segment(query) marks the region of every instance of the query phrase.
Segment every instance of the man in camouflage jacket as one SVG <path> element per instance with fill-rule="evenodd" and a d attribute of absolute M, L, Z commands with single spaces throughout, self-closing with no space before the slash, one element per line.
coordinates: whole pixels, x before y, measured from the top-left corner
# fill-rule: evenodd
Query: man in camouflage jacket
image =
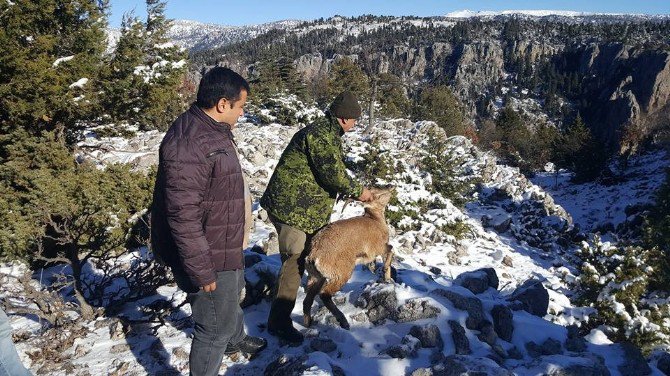
<path fill-rule="evenodd" d="M 361 113 L 361 108 L 355 96 L 346 90 L 338 96 L 330 106 L 326 117 L 318 120 L 296 133 L 281 156 L 260 203 L 267 211 L 278 233 L 279 249 L 282 262 L 278 283 L 278 289 L 269 314 L 268 323 L 268 331 L 295 346 L 303 342 L 303 335 L 293 327 L 290 315 L 294 307 L 298 289 L 304 270 L 304 260 L 309 251 L 307 245 L 315 232 L 328 223 L 337 195 L 356 198 L 361 201 L 367 201 L 371 199 L 370 191 L 348 175 L 343 160 L 342 135 L 353 128 Z"/>

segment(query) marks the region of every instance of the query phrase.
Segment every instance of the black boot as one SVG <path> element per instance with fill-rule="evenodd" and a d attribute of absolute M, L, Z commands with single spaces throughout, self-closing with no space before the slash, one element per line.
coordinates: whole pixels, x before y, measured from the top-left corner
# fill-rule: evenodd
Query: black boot
<path fill-rule="evenodd" d="M 246 335 L 241 341 L 236 344 L 228 343 L 225 352 L 226 355 L 231 355 L 237 352 L 241 352 L 247 355 L 254 355 L 266 348 L 267 344 L 267 340 L 263 338 Z"/>
<path fill-rule="evenodd" d="M 298 330 L 293 327 L 293 323 L 290 317 L 290 314 L 295 306 L 295 302 L 282 299 L 275 299 L 272 304 L 268 320 L 268 332 L 272 335 L 278 337 L 287 342 L 291 346 L 299 346 L 304 341 L 304 336 Z"/>
<path fill-rule="evenodd" d="M 287 342 L 289 346 L 293 347 L 301 345 L 304 341 L 304 337 L 302 333 L 293 327 L 292 323 L 291 325 L 288 325 L 280 327 L 275 327 L 268 325 L 268 332 L 272 335 L 277 337 L 281 340 Z"/>

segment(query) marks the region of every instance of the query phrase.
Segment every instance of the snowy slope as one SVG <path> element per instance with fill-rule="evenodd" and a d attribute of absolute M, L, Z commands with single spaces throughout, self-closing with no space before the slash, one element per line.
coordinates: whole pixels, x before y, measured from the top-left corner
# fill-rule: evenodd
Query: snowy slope
<path fill-rule="evenodd" d="M 345 137 L 349 160 L 359 160 L 372 139 L 403 165 L 403 171 L 392 178 L 400 202 L 409 207 L 426 200 L 442 203 L 438 208 L 420 211 L 418 217 L 406 219 L 413 224 L 410 230 L 396 231 L 391 240 L 396 253 L 397 280 L 394 284 L 377 284 L 379 276 L 360 266 L 335 299 L 352 324 L 350 331 L 339 328 L 330 315 L 315 305 L 313 311 L 316 323 L 309 329 L 301 326 L 303 291 L 301 287 L 293 317 L 297 326 L 308 338 L 303 346 L 295 348 L 284 347 L 264 330 L 270 302 L 264 300 L 245 308 L 245 326 L 248 333 L 269 339 L 268 349 L 254 359 L 225 358 L 220 372 L 227 374 L 258 375 L 279 358 L 302 369 L 302 374 L 323 375 L 343 371 L 348 375 L 403 375 L 438 362 L 452 361 L 464 367 L 491 375 L 500 374 L 536 375 L 569 368 L 582 369 L 604 367 L 616 375 L 621 364 L 626 361 L 620 346 L 609 342 L 600 331 L 594 330 L 586 339 L 587 351 L 578 353 L 561 348 L 557 354 L 534 357 L 526 348 L 528 342 L 542 344 L 550 338 L 564 344 L 569 335 L 566 326 L 586 320 L 591 310 L 572 306 L 569 287 L 564 281 L 573 277 L 574 267 L 570 263 L 571 249 L 557 247 L 556 240 L 572 222 L 593 220 L 568 202 L 605 200 L 612 193 L 603 189 L 571 187 L 562 179 L 553 200 L 542 188 L 551 176 L 540 175 L 535 186 L 514 168 L 497 165 L 494 157 L 475 148 L 464 138 L 456 137 L 448 141 L 452 153 L 463 158 L 462 174 L 480 177 L 482 184 L 477 200 L 460 209 L 428 189 L 430 177 L 416 167 L 429 132 L 436 129 L 434 123 L 398 119 L 377 124 L 371 135 L 363 135 L 360 129 Z M 102 318 L 87 324 L 88 332 L 77 339 L 62 355 L 73 365 L 69 372 L 40 370 L 38 363 L 32 366 L 32 372 L 43 374 L 187 374 L 192 324 L 189 319 L 190 309 L 187 304 L 174 310 L 154 333 L 148 325 L 134 324 L 124 330 L 111 318 Z M 479 330 L 466 329 L 464 333 L 470 344 L 471 354 L 449 358 L 455 352 L 454 330 L 448 320 L 453 320 L 466 327 L 469 314 L 444 295 L 453 293 L 480 300 L 486 320 L 492 320 L 490 312 L 494 306 L 508 304 L 507 299 L 516 288 L 531 278 L 540 280 L 549 293 L 549 313 L 542 318 L 521 310 L 513 311 L 514 330 L 510 341 L 495 339 L 496 349 L 480 337 Z M 257 199 L 263 190 L 281 152 L 297 129 L 275 124 L 263 126 L 242 122 L 235 130 L 244 169 L 251 178 L 252 190 Z M 80 145 L 99 146 L 100 151 L 79 155 L 101 162 L 132 162 L 140 169 L 154 161 L 161 133 L 140 134 L 135 140 L 89 138 Z M 252 249 L 245 251 L 248 266 L 245 274 L 249 288 L 278 273 L 280 261 L 272 245 L 273 229 L 256 203 L 254 207 L 255 228 L 251 236 Z M 359 297 L 381 293 L 395 295 L 398 306 L 412 313 L 417 302 L 433 309 L 433 314 L 416 320 L 404 322 L 391 317 L 374 324 Z M 40 350 L 35 345 L 41 325 L 30 317 L 12 316 L 11 322 L 21 340 L 17 346 L 24 362 L 29 365 Z M 422 327 L 436 325 L 445 348 L 421 348 L 402 359 L 388 356 L 389 348 L 411 347 L 416 338 L 407 335 L 415 324 Z M 475 295 L 460 285 L 459 275 L 485 267 L 494 268 L 500 285 Z M 187 298 L 175 285 L 162 286 L 156 295 L 123 309 L 124 316 L 139 319 L 141 306 L 163 301 L 175 308 Z M 621 187 L 621 192 L 632 189 L 637 178 L 655 174 L 663 163 L 662 156 L 652 155 L 633 165 L 631 171 L 655 164 L 658 168 L 631 173 L 630 186 Z M 465 238 L 457 239 L 441 230 L 440 226 L 462 220 L 471 228 Z M 339 203 L 333 213 L 333 220 L 362 213 L 360 205 Z M 9 287 L 3 279 L 0 296 L 21 296 L 20 286 Z M 650 178 L 645 184 L 648 189 L 636 191 L 640 200 L 646 199 L 659 180 Z M 19 274 L 26 270 L 22 264 L 2 265 L 0 273 Z M 33 276 L 36 283 L 64 268 L 56 267 Z M 496 351 L 508 354 L 517 351 L 521 359 L 495 357 Z M 268 251 L 268 255 L 256 253 L 260 248 Z M 124 262 L 131 263 L 132 253 Z"/>

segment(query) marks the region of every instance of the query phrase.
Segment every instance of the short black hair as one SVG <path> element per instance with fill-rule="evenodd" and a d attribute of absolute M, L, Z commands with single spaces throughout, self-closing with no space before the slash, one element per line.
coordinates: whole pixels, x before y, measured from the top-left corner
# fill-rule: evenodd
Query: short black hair
<path fill-rule="evenodd" d="M 239 100 L 241 95 L 241 91 L 244 90 L 250 94 L 250 88 L 248 82 L 239 74 L 228 68 L 216 66 L 205 73 L 200 81 L 197 96 L 196 105 L 202 108 L 208 109 L 214 107 L 222 97 L 232 102 Z"/>

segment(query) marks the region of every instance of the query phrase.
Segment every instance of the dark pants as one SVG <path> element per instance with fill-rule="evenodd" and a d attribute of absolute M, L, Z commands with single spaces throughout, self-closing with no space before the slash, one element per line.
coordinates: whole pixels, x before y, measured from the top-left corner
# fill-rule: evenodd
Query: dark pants
<path fill-rule="evenodd" d="M 217 272 L 216 290 L 209 292 L 199 291 L 188 295 L 192 311 L 192 317 L 195 323 L 195 328 L 190 355 L 190 374 L 194 376 L 217 375 L 228 343 L 238 344 L 245 336 L 243 321 L 243 313 L 239 303 L 240 294 L 245 285 L 244 270 Z M 178 285 L 183 277 L 175 275 Z"/>
<path fill-rule="evenodd" d="M 292 321 L 290 315 L 294 307 L 297 296 L 297 292 L 304 272 L 304 267 L 305 259 L 309 252 L 308 245 L 311 239 L 311 234 L 307 234 L 296 228 L 280 222 L 273 219 L 273 224 L 277 230 L 278 236 L 279 250 L 282 263 L 278 280 L 277 292 L 272 304 L 268 320 L 268 325 L 273 328 L 284 328 L 288 326 L 292 326 Z"/>

